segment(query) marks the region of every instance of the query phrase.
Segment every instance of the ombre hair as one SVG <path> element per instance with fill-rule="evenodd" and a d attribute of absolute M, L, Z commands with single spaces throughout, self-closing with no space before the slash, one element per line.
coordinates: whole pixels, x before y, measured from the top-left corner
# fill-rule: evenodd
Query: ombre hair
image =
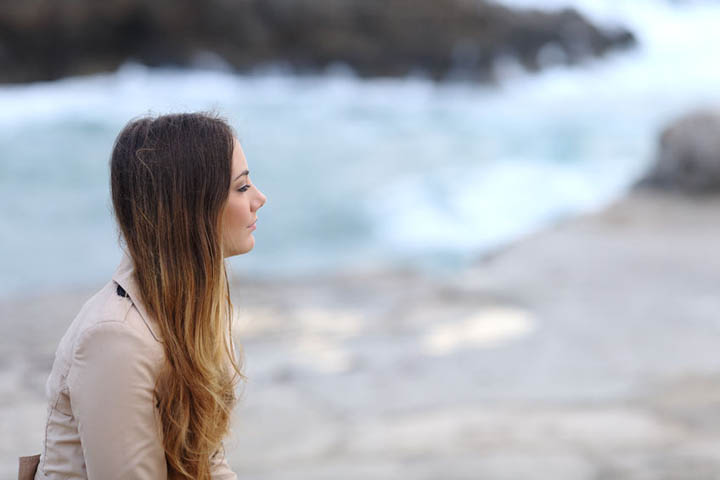
<path fill-rule="evenodd" d="M 161 422 L 169 478 L 210 480 L 210 459 L 222 446 L 222 439 L 229 431 L 231 411 L 236 401 L 235 388 L 238 379 L 245 379 L 235 358 L 231 326 L 232 308 L 222 242 L 222 213 L 229 195 L 234 137 L 232 129 L 225 121 L 211 114 L 187 113 L 135 119 L 126 125 L 115 141 L 110 164 L 112 202 L 120 233 L 135 266 L 136 278 L 147 311 L 157 322 L 164 346 L 165 362 L 158 376 L 155 391 Z"/>

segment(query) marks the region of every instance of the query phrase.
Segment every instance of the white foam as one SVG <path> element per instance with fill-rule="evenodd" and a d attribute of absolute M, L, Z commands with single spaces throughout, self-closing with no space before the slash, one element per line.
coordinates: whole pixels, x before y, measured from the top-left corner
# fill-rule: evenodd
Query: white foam
<path fill-rule="evenodd" d="M 625 191 L 651 160 L 658 129 L 670 118 L 696 106 L 720 103 L 720 66 L 709 46 L 720 20 L 720 5 L 698 3 L 682 9 L 651 1 L 605 2 L 571 2 L 598 16 L 618 18 L 639 32 L 641 47 L 573 68 L 554 66 L 535 76 L 509 68 L 500 88 L 467 84 L 435 84 L 425 78 L 359 80 L 346 67 L 333 67 L 328 75 L 294 77 L 275 72 L 244 76 L 221 71 L 186 71 L 125 65 L 118 72 L 29 85 L 0 87 L 0 230 L 0 250 L 14 254 L 3 258 L 0 285 L 4 289 L 107 278 L 118 258 L 107 190 L 107 162 L 113 138 L 127 120 L 142 113 L 216 109 L 232 121 L 244 146 L 254 181 L 269 198 L 260 212 L 254 252 L 233 261 L 236 272 L 278 274 L 391 261 L 468 258 L 563 217 L 599 208 Z"/>

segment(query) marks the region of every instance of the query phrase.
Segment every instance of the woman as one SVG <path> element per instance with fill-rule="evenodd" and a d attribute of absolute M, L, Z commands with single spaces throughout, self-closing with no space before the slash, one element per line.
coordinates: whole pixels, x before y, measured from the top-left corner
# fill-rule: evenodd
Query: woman
<path fill-rule="evenodd" d="M 222 439 L 228 432 L 237 381 L 244 378 L 235 359 L 231 323 L 232 310 L 224 258 L 251 251 L 257 211 L 267 199 L 250 181 L 246 158 L 229 125 L 214 116 L 193 113 L 144 118 L 130 122 L 117 137 L 111 160 L 111 189 L 113 206 L 126 253 L 114 276 L 83 307 L 60 342 L 47 386 L 49 405 L 43 450 L 34 479 L 233 479 L 237 478 L 226 462 Z"/>

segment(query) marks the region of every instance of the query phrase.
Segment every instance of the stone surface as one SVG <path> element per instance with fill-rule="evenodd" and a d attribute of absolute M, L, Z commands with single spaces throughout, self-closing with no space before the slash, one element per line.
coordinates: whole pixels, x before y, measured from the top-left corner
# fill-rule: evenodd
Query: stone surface
<path fill-rule="evenodd" d="M 241 345 L 248 379 L 234 414 L 233 435 L 226 445 L 230 461 L 240 478 L 269 479 L 459 479 L 520 480 L 543 477 L 558 480 L 698 480 L 720 477 L 720 318 L 720 258 L 715 251 L 720 232 L 720 197 L 693 197 L 641 191 L 596 214 L 574 220 L 525 239 L 453 276 L 427 277 L 397 270 L 267 281 L 235 278 L 233 294 L 238 313 L 236 344 Z M 0 423 L 10 435 L 0 445 L 0 478 L 14 478 L 17 456 L 39 452 L 45 409 L 42 389 L 58 339 L 92 290 L 1 301 Z M 427 350 L 427 334 L 453 331 L 441 350 Z M 466 330 L 467 341 L 457 334 Z"/>
<path fill-rule="evenodd" d="M 697 111 L 686 115 L 674 121 L 663 130 L 660 136 L 655 163 L 645 178 L 640 181 L 640 186 L 678 190 L 693 193 L 720 192 L 720 111 Z"/>

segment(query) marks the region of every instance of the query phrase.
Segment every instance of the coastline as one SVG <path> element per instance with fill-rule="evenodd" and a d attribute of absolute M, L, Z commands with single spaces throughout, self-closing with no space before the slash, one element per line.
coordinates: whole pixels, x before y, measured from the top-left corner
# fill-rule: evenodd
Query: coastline
<path fill-rule="evenodd" d="M 637 190 L 602 211 L 568 221 L 525 238 L 473 265 L 455 278 L 437 278 L 396 271 L 337 276 L 314 276 L 274 282 L 235 278 L 232 295 L 239 315 L 235 341 L 242 349 L 248 381 L 235 411 L 234 434 L 226 445 L 230 462 L 240 477 L 267 478 L 461 478 L 522 479 L 539 472 L 558 479 L 704 477 L 720 474 L 720 412 L 714 407 L 720 399 L 720 357 L 717 353 L 720 303 L 720 258 L 714 250 L 720 235 L 720 197 L 691 197 Z M 16 475 L 16 457 L 39 452 L 45 412 L 44 385 L 59 337 L 92 291 L 77 290 L 0 303 L 6 340 L 2 358 L 2 424 L 9 426 L 1 454 L 0 477 Z"/>

